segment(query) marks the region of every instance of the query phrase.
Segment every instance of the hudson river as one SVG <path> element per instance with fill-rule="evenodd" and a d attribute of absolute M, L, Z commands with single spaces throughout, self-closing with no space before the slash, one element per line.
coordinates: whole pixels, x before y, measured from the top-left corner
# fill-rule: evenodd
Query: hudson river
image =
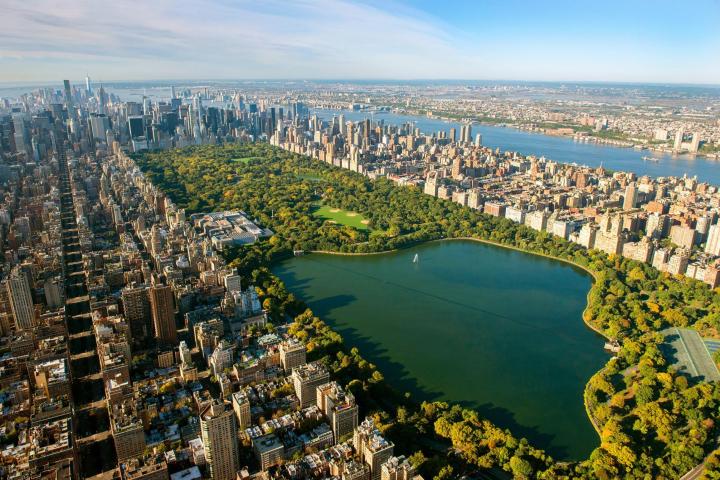
<path fill-rule="evenodd" d="M 654 177 L 669 176 L 681 177 L 685 174 L 716 185 L 720 185 L 720 161 L 701 156 L 685 155 L 674 155 L 627 148 L 578 142 L 571 138 L 552 136 L 506 127 L 473 124 L 472 131 L 474 140 L 476 132 L 482 134 L 482 144 L 494 148 L 499 148 L 503 151 L 516 151 L 525 155 L 544 156 L 549 159 L 565 163 L 574 163 L 592 166 L 603 166 L 608 169 L 633 172 L 639 175 L 649 175 Z M 415 122 L 415 126 L 424 134 L 436 133 L 441 130 L 448 132 L 451 127 L 456 127 L 458 137 L 460 133 L 460 123 L 418 116 L 399 115 L 390 113 L 375 113 L 372 118 L 377 121 L 382 120 L 388 125 L 399 125 L 410 122 Z M 325 120 L 330 121 L 333 115 L 344 114 L 346 120 L 358 121 L 370 117 L 370 113 L 345 110 L 311 110 Z M 656 158 L 657 162 L 641 160 L 645 156 Z"/>
<path fill-rule="evenodd" d="M 344 337 L 348 346 L 357 346 L 365 358 L 376 364 L 395 389 L 410 391 L 417 400 L 449 400 L 477 409 L 483 416 L 527 439 L 560 459 L 584 459 L 600 443 L 582 405 L 585 382 L 607 362 L 602 338 L 587 328 L 581 319 L 591 281 L 590 275 L 567 264 L 532 255 L 469 241 L 434 242 L 390 254 L 363 256 L 340 256 L 313 254 L 288 260 L 273 269 L 289 288 Z M 419 263 L 411 261 L 417 252 Z"/>

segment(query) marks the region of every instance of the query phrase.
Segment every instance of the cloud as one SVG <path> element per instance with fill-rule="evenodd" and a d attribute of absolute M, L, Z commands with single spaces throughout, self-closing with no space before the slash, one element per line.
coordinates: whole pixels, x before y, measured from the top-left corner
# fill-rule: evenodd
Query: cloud
<path fill-rule="evenodd" d="M 8 26 L 0 35 L 0 62 L 9 58 L 31 62 L 53 59 L 55 63 L 65 60 L 68 67 L 91 71 L 107 63 L 123 62 L 127 64 L 128 75 L 137 78 L 193 77 L 232 76 L 245 78 L 272 77 L 351 77 L 376 78 L 380 77 L 443 76 L 438 67 L 458 60 L 458 49 L 447 31 L 420 14 L 398 4 L 394 14 L 391 2 L 385 8 L 346 0 L 254 1 L 213 0 L 209 2 L 179 1 L 97 1 L 78 0 L 70 2 L 6 0 L 4 24 Z M 139 71 L 136 66 L 145 66 L 150 61 L 157 61 L 163 70 Z M 12 80 L 14 74 L 3 69 L 0 80 Z"/>
<path fill-rule="evenodd" d="M 708 61 L 720 45 L 711 13 L 692 22 L 692 28 L 674 30 L 666 25 L 684 25 L 671 14 L 637 7 L 624 17 L 648 16 L 648 20 L 635 28 L 635 22 L 615 18 L 615 6 L 606 5 L 596 11 L 573 4 L 556 5 L 517 1 L 427 4 L 404 0 L 142 0 L 3 0 L 3 27 L 0 31 L 0 81 L 41 81 L 81 77 L 87 72 L 94 78 L 109 80 L 284 78 L 324 79 L 433 78 L 719 82 L 720 63 Z M 418 10 L 424 4 L 429 11 Z"/>

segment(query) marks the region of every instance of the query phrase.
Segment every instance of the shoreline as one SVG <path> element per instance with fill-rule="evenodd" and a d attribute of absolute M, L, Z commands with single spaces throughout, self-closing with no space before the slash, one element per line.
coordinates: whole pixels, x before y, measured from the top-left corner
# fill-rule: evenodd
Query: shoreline
<path fill-rule="evenodd" d="M 588 274 L 592 279 L 591 286 L 586 295 L 586 305 L 581 315 L 584 325 L 605 340 L 611 340 L 608 336 L 598 328 L 590 323 L 587 313 L 590 306 L 590 295 L 594 286 L 597 281 L 597 274 L 591 270 L 568 259 L 557 257 L 543 253 L 526 250 L 519 247 L 504 244 L 490 240 L 471 237 L 455 237 L 451 238 L 443 238 L 419 242 L 417 245 L 448 241 L 471 241 L 503 248 L 541 257 L 552 260 L 561 262 L 581 270 Z M 608 364 L 614 357 L 610 357 L 603 367 L 591 376 L 586 383 L 583 392 L 583 404 L 588 418 L 592 426 L 596 432 L 599 440 L 602 440 L 600 427 L 591 413 L 588 404 L 585 393 L 591 380 L 601 373 L 606 369 Z M 329 255 L 350 256 L 366 256 L 381 255 L 398 252 L 412 247 L 411 246 L 404 248 L 375 252 L 358 253 L 350 252 L 340 252 L 321 250 L 314 250 L 309 252 Z"/>

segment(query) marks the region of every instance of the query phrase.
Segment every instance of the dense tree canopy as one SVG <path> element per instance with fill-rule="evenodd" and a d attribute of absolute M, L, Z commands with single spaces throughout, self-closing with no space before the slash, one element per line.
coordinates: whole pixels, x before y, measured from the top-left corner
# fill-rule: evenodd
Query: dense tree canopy
<path fill-rule="evenodd" d="M 311 358 L 322 359 L 359 399 L 368 412 L 374 412 L 387 434 L 397 442 L 400 453 L 413 454 L 425 474 L 444 479 L 475 468 L 502 469 L 519 478 L 589 477 L 594 478 L 677 478 L 698 463 L 717 446 L 720 386 L 690 382 L 667 363 L 659 348 L 663 337 L 656 332 L 669 326 L 694 327 L 704 335 L 717 337 L 720 323 L 720 295 L 700 282 L 662 273 L 648 265 L 596 251 L 588 251 L 568 241 L 425 194 L 415 187 L 400 187 L 385 179 L 373 181 L 363 176 L 263 144 L 191 147 L 136 156 L 137 164 L 180 206 L 192 212 L 240 208 L 276 233 L 272 238 L 249 247 L 230 249 L 225 253 L 244 275 L 251 275 L 274 318 L 295 317 L 291 332 L 307 343 Z M 568 261 L 590 272 L 595 277 L 583 320 L 607 337 L 623 339 L 620 353 L 587 383 L 584 402 L 600 436 L 600 445 L 586 461 L 572 464 L 555 462 L 541 451 L 477 416 L 477 412 L 441 403 L 417 405 L 385 384 L 380 372 L 354 349 L 345 348 L 342 338 L 296 299 L 267 268 L 273 262 L 291 255 L 293 250 L 325 250 L 362 253 L 396 249 L 430 239 L 470 237 Z M 361 214 L 370 221 L 371 233 L 328 222 L 312 215 L 317 202 Z M 452 445 L 452 457 L 437 455 L 443 445 Z"/>

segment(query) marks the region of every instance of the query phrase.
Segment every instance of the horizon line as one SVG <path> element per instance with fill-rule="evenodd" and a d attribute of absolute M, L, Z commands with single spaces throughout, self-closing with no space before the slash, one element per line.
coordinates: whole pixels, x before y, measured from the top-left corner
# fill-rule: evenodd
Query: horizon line
<path fill-rule="evenodd" d="M 386 82 L 470 82 L 521 83 L 553 83 L 586 84 L 629 85 L 654 86 L 676 86 L 720 88 L 720 83 L 701 83 L 662 81 L 597 80 L 571 80 L 567 79 L 553 80 L 512 79 L 502 78 L 416 78 L 375 78 L 349 77 L 345 78 L 259 77 L 229 77 L 181 78 L 142 79 L 98 79 L 95 83 L 104 83 L 104 84 L 150 82 L 159 83 L 168 82 L 227 82 L 231 81 L 242 82 L 375 82 L 379 83 Z M 0 81 L 0 86 L 6 87 L 19 86 L 41 87 L 48 86 L 57 82 L 61 82 L 66 79 L 47 80 Z M 76 83 L 85 81 L 85 77 L 71 80 Z"/>

